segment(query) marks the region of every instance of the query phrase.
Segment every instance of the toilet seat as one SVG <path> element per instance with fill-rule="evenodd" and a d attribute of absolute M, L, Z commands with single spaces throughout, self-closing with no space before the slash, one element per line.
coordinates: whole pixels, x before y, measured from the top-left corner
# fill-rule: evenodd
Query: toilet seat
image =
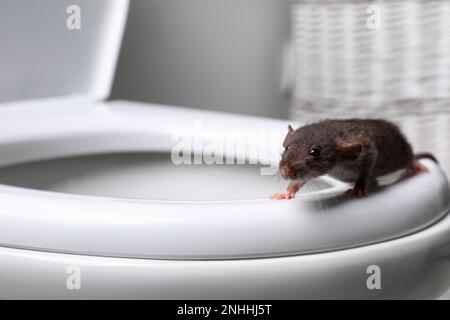
<path fill-rule="evenodd" d="M 54 252 L 102 256 L 161 259 L 227 259 L 286 256 L 332 251 L 377 243 L 407 235 L 430 226 L 447 214 L 449 203 L 449 187 L 444 174 L 435 163 L 424 160 L 429 172 L 374 193 L 365 199 L 349 199 L 328 196 L 343 192 L 348 186 L 330 178 L 324 178 L 332 187 L 318 198 L 313 194 L 305 194 L 292 201 L 271 201 L 266 198 L 234 201 L 178 201 L 138 200 L 64 194 L 0 185 L 0 246 Z M 95 153 L 137 151 L 170 151 L 171 142 L 170 133 L 173 128 L 199 119 L 216 129 L 232 126 L 286 129 L 287 122 L 282 121 L 120 101 L 110 102 L 93 102 L 78 97 L 13 103 L 0 107 L 0 127 L 5 128 L 0 140 L 0 166 L 58 157 Z M 416 190 L 421 190 L 420 198 Z"/>

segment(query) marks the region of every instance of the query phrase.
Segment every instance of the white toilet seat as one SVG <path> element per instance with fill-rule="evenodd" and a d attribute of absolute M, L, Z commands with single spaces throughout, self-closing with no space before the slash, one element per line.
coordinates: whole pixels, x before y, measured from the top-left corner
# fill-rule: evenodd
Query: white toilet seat
<path fill-rule="evenodd" d="M 407 235 L 430 226 L 447 214 L 449 202 L 448 183 L 442 171 L 433 162 L 423 161 L 431 172 L 391 186 L 387 190 L 374 193 L 368 198 L 348 201 L 335 199 L 319 201 L 314 196 L 304 195 L 293 201 L 273 201 L 266 199 L 252 199 L 241 201 L 206 201 L 176 202 L 93 197 L 63 194 L 0 185 L 0 246 L 54 252 L 102 256 L 166 259 L 227 259 L 284 256 L 331 251 L 377 243 Z M 170 151 L 170 130 L 192 121 L 201 120 L 215 128 L 238 125 L 285 129 L 287 122 L 208 112 L 144 105 L 127 102 L 93 103 L 78 99 L 53 99 L 11 105 L 0 108 L 0 127 L 6 129 L 0 139 L 0 166 L 54 157 L 116 151 Z M 341 193 L 347 186 L 332 179 L 327 179 L 332 186 L 328 194 Z M 419 197 L 416 190 L 423 190 Z"/>

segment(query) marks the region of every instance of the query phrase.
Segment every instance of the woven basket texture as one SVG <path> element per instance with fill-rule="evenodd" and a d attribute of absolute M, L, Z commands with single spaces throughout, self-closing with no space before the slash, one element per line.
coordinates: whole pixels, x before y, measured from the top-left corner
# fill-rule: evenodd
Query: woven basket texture
<path fill-rule="evenodd" d="M 448 174 L 450 173 L 450 1 L 401 0 L 385 1 L 350 0 L 346 1 L 320 0 L 315 1 L 293 0 L 291 24 L 294 84 L 291 94 L 290 116 L 293 121 L 308 122 L 326 118 L 361 117 L 375 117 L 389 119 L 400 125 L 417 151 L 429 151 L 435 153 Z"/>

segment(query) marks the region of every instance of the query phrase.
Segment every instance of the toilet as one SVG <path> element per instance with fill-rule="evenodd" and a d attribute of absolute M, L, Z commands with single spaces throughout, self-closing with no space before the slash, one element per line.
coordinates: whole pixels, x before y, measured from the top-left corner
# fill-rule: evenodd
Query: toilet
<path fill-rule="evenodd" d="M 353 199 L 342 196 L 348 185 L 325 175 L 291 201 L 272 201 L 269 196 L 286 188 L 287 182 L 274 175 L 263 175 L 258 164 L 226 165 L 173 165 L 173 132 L 200 121 L 208 133 L 220 136 L 228 128 L 253 128 L 270 131 L 286 132 L 287 121 L 126 101 L 107 101 L 126 18 L 127 1 L 79 1 L 83 12 L 90 12 L 86 28 L 95 28 L 95 34 L 55 29 L 54 21 L 64 9 L 65 1 L 42 0 L 52 17 L 35 17 L 34 10 L 19 10 L 26 2 L 14 1 L 16 17 L 0 9 L 0 21 L 9 21 L 11 29 L 0 31 L 0 41 L 19 32 L 36 32 L 43 40 L 34 44 L 24 41 L 8 42 L 0 68 L 17 70 L 8 77 L 0 75 L 0 84 L 7 83 L 9 88 L 0 92 L 0 169 L 0 299 L 247 299 L 351 299 L 439 298 L 450 286 L 450 191 L 446 176 L 438 165 L 428 160 L 421 161 L 430 172 L 377 188 L 365 199 Z M 38 24 L 27 30 L 20 22 L 31 20 Z M 280 154 L 277 146 L 269 146 L 268 154 Z"/>

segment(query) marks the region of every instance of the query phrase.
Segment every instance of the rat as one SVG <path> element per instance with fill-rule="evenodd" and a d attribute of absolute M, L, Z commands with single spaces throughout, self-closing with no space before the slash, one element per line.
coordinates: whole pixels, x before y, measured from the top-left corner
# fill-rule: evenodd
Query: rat
<path fill-rule="evenodd" d="M 391 122 L 380 119 L 327 119 L 319 122 L 306 125 L 295 130 L 289 125 L 287 134 L 283 143 L 284 150 L 279 166 L 282 177 L 291 181 L 285 193 L 275 195 L 270 198 L 279 200 L 294 198 L 297 191 L 310 180 L 326 174 L 345 182 L 354 183 L 354 187 L 345 193 L 350 196 L 363 197 L 368 195 L 368 187 L 377 185 L 376 178 L 402 169 L 406 169 L 402 177 L 407 177 L 427 171 L 426 167 L 417 161 L 422 158 L 428 158 L 436 162 L 436 158 L 429 153 L 414 154 L 411 146 L 397 125 Z"/>

